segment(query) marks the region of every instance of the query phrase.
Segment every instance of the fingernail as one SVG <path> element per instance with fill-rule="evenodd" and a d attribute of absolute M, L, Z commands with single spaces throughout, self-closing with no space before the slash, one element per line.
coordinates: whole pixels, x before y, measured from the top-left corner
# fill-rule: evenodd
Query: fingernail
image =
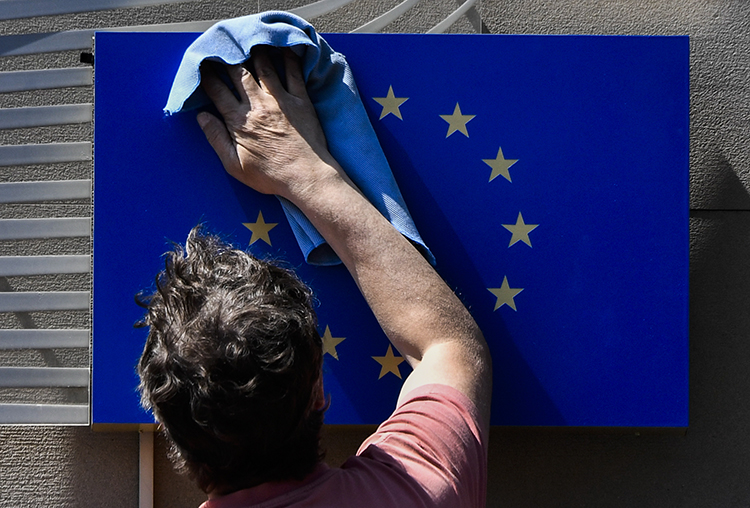
<path fill-rule="evenodd" d="M 200 112 L 196 117 L 198 123 L 201 128 L 204 128 L 209 121 L 209 117 L 208 113 L 204 112 Z"/>

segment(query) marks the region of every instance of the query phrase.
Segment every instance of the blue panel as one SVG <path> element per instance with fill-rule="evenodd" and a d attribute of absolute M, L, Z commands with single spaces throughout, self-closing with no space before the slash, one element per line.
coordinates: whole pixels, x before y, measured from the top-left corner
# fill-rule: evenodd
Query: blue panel
<path fill-rule="evenodd" d="M 439 272 L 460 295 L 482 328 L 493 352 L 495 379 L 492 422 L 498 425 L 638 426 L 686 426 L 688 392 L 687 313 L 688 291 L 688 39 L 683 37 L 352 35 L 332 34 L 325 37 L 350 62 L 365 105 L 420 232 L 437 257 Z M 306 266 L 277 201 L 243 187 L 225 174 L 190 112 L 167 118 L 161 112 L 183 51 L 197 35 L 100 33 L 96 41 L 93 422 L 98 423 L 137 423 L 153 421 L 138 406 L 134 370 L 146 333 L 131 326 L 142 315 L 132 298 L 138 290 L 151 287 L 169 241 L 182 242 L 192 226 L 201 221 L 241 245 L 248 245 L 252 233 L 241 223 L 255 222 L 260 210 L 266 222 L 279 223 L 269 234 L 272 246 L 258 240 L 249 250 L 286 259 L 318 293 L 321 335 L 328 325 L 333 336 L 346 338 L 335 347 L 339 358 L 325 356 L 325 384 L 333 400 L 328 423 L 380 423 L 392 410 L 402 381 L 390 372 L 380 378 L 380 365 L 371 357 L 385 355 L 388 343 L 344 268 Z M 372 98 L 386 97 L 390 86 L 403 102 L 399 108 L 402 119 L 392 114 L 380 118 L 383 107 Z M 460 129 L 447 136 L 449 123 L 439 115 L 452 115 L 457 102 L 463 115 L 475 115 Z M 517 161 L 490 180 L 500 148 L 505 159 Z"/>

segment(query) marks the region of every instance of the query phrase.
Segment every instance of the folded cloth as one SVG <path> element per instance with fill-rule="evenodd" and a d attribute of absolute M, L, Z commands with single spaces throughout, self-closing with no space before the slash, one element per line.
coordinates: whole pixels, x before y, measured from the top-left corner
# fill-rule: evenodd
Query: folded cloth
<path fill-rule="evenodd" d="M 291 47 L 301 58 L 309 96 L 315 108 L 327 140 L 330 152 L 365 196 L 399 231 L 416 245 L 433 265 L 434 257 L 421 238 L 412 220 L 363 106 L 350 69 L 343 55 L 334 51 L 309 23 L 297 16 L 285 12 L 271 11 L 219 22 L 198 37 L 185 53 L 175 78 L 164 111 L 170 114 L 207 105 L 210 101 L 200 88 L 200 65 L 204 60 L 219 61 L 232 65 L 243 63 L 250 58 L 251 48 L 256 45 Z M 317 230 L 297 207 L 283 198 L 279 198 L 297 240 L 308 263 L 318 265 L 332 265 L 341 262 Z"/>

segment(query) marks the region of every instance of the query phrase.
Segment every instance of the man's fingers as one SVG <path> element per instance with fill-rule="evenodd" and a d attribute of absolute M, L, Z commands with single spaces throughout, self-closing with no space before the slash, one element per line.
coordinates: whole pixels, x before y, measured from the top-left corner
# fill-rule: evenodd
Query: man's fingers
<path fill-rule="evenodd" d="M 250 97 L 256 96 L 259 89 L 258 85 L 250 73 L 240 65 L 227 66 L 228 74 L 240 98 L 240 102 L 251 103 Z"/>
<path fill-rule="evenodd" d="M 267 92 L 276 98 L 284 91 L 283 87 L 269 56 L 268 48 L 263 46 L 256 46 L 253 50 L 252 55 L 252 59 L 256 75 L 260 86 Z"/>
<path fill-rule="evenodd" d="M 206 112 L 202 112 L 197 115 L 197 120 L 208 141 L 219 157 L 226 170 L 233 175 L 240 170 L 240 163 L 235 146 L 223 122 L 211 114 Z"/>
<path fill-rule="evenodd" d="M 237 107 L 238 102 L 236 98 L 232 93 L 227 86 L 216 74 L 212 69 L 201 66 L 201 85 L 203 89 L 215 105 L 221 114 L 224 115 L 228 112 L 234 111 Z"/>
<path fill-rule="evenodd" d="M 290 94 L 301 98 L 306 96 L 307 94 L 302 68 L 301 60 L 294 52 L 291 48 L 285 48 L 283 52 L 286 72 L 287 88 Z"/>

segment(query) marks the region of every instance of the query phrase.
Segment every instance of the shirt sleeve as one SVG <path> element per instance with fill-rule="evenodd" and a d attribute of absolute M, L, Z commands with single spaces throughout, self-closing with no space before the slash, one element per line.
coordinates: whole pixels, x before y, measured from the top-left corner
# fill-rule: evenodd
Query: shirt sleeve
<path fill-rule="evenodd" d="M 436 507 L 448 507 L 473 508 L 485 506 L 487 475 L 487 444 L 486 431 L 480 427 L 477 408 L 466 396 L 446 385 L 433 384 L 419 387 L 412 391 L 392 415 L 362 445 L 357 453 L 359 457 L 390 463 L 386 464 L 408 476 L 420 486 Z"/>

